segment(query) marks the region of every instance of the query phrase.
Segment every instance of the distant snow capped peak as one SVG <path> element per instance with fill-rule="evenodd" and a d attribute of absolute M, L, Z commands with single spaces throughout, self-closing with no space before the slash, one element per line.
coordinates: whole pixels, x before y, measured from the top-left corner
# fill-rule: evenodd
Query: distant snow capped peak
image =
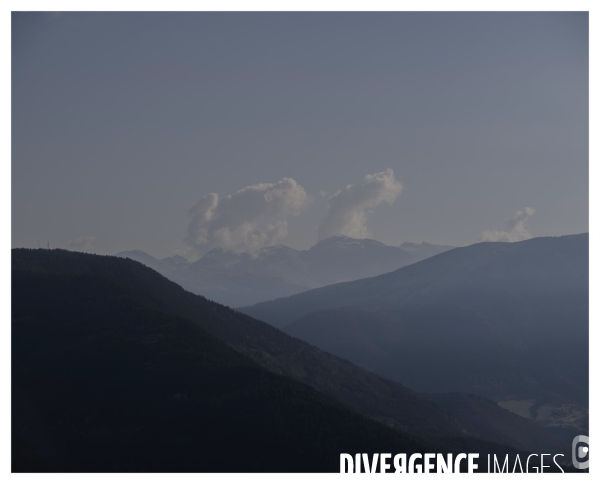
<path fill-rule="evenodd" d="M 189 262 L 189 260 L 184 257 L 180 255 L 176 255 L 168 257 L 161 259 L 161 260 L 165 261 L 182 262 Z"/>
<path fill-rule="evenodd" d="M 161 259 L 161 262 L 165 263 L 171 266 L 177 267 L 181 267 L 190 263 L 189 260 L 182 256 L 178 255 L 173 255 L 175 256 L 168 257 Z"/>
<path fill-rule="evenodd" d="M 297 250 L 281 244 L 276 244 L 278 245 L 268 246 L 261 249 L 260 250 L 260 255 L 267 254 L 282 253 L 295 252 L 299 252 Z"/>
<path fill-rule="evenodd" d="M 193 263 L 178 255 L 158 260 L 140 250 L 118 253 L 122 257 L 129 257 L 150 267 L 193 292 L 207 296 L 218 302 L 234 306 L 241 306 L 289 295 L 305 290 L 339 282 L 376 276 L 432 256 L 451 248 L 424 243 L 418 244 L 406 243 L 401 246 L 391 246 L 372 239 L 357 239 L 343 235 L 335 235 L 320 241 L 308 250 L 299 250 L 280 244 L 264 247 L 253 253 L 240 253 L 215 247 Z"/>
<path fill-rule="evenodd" d="M 250 258 L 250 255 L 245 253 L 235 253 L 235 252 L 226 250 L 220 247 L 215 247 L 205 254 L 193 264 L 197 267 L 210 268 L 217 268 L 215 267 L 226 269 L 240 262 L 240 260 Z"/>
<path fill-rule="evenodd" d="M 371 247 L 385 247 L 385 244 L 372 239 L 356 239 L 343 235 L 335 235 L 322 240 L 313 246 L 309 251 L 334 250 L 351 251 L 365 249 Z"/>

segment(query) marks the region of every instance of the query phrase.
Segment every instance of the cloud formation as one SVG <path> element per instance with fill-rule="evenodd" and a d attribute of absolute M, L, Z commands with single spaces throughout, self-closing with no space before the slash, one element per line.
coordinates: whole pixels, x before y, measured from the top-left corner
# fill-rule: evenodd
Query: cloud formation
<path fill-rule="evenodd" d="M 329 198 L 327 213 L 318 230 L 318 239 L 322 240 L 333 235 L 344 235 L 355 238 L 364 238 L 369 237 L 370 233 L 366 226 L 367 218 L 377 206 L 384 202 L 392 204 L 403 189 L 402 183 L 396 180 L 392 168 L 385 171 L 366 176 L 363 183 L 355 185 L 348 185 L 343 189 L 338 191 Z"/>
<path fill-rule="evenodd" d="M 514 216 L 506 218 L 504 224 L 505 231 L 500 231 L 488 230 L 481 233 L 479 237 L 480 241 L 497 242 L 515 242 L 525 240 L 532 237 L 526 226 L 529 218 L 533 216 L 537 211 L 531 207 L 527 207 L 523 210 L 517 211 Z"/>
<path fill-rule="evenodd" d="M 85 251 L 94 249 L 94 244 L 96 240 L 96 236 L 80 236 L 80 237 L 67 241 L 67 247 L 74 250 L 81 251 Z"/>
<path fill-rule="evenodd" d="M 194 250 L 209 250 L 215 247 L 219 247 L 229 251 L 253 253 L 262 247 L 279 243 L 287 234 L 287 218 L 300 213 L 310 201 L 305 189 L 291 178 L 284 178 L 276 183 L 262 183 L 246 187 L 220 199 L 218 193 L 209 193 L 188 211 L 191 220 L 183 241 Z"/>

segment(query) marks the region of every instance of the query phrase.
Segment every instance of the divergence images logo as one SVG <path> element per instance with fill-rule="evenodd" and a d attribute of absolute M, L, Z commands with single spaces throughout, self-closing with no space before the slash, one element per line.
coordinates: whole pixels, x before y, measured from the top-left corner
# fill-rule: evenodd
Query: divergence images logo
<path fill-rule="evenodd" d="M 589 437 L 584 435 L 580 435 L 575 437 L 572 444 L 572 461 L 575 468 L 582 470 L 589 468 Z"/>

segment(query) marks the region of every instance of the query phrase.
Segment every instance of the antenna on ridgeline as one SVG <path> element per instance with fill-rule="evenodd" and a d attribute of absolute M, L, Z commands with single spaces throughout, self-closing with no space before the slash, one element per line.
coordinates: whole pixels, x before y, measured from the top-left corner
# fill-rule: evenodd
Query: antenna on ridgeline
<path fill-rule="evenodd" d="M 47 242 L 47 249 L 49 249 L 49 242 Z"/>
<path fill-rule="evenodd" d="M 38 249 L 42 248 L 40 246 L 40 242 L 38 238 Z"/>

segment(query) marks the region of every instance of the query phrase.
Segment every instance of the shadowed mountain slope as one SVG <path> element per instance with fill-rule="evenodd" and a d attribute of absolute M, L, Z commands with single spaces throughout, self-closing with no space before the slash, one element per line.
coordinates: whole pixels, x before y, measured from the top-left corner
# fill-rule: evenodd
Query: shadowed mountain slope
<path fill-rule="evenodd" d="M 403 428 L 428 440 L 427 450 L 445 448 L 478 452 L 513 452 L 509 446 L 490 442 L 484 431 L 478 430 L 478 439 L 465 430 L 465 424 L 444 409 L 398 384 L 379 377 L 295 339 L 266 324 L 189 293 L 136 261 L 55 250 L 13 250 L 13 410 L 13 469 L 89 469 L 110 470 L 308 470 L 299 460 L 287 460 L 282 454 L 314 439 L 313 429 L 319 428 L 319 438 L 304 455 L 318 452 L 321 457 L 313 459 L 311 469 L 332 470 L 330 456 L 339 451 L 339 444 L 360 446 L 360 452 L 381 452 L 383 448 L 422 449 L 425 443 L 402 433 Z M 235 428 L 263 435 L 270 442 L 257 450 L 282 455 L 277 465 L 250 452 L 247 459 L 232 461 L 236 446 L 225 456 L 219 452 L 233 441 L 249 446 L 248 438 L 237 434 Z M 298 380 L 388 426 L 388 431 L 302 384 Z M 208 445 L 195 432 L 211 433 L 221 427 L 226 430 Z M 156 455 L 162 451 L 156 436 L 172 445 L 175 454 Z M 123 448 L 118 443 L 123 436 L 135 446 Z M 171 428 L 186 425 L 185 437 Z M 119 461 L 112 453 L 112 443 L 122 455 Z M 211 458 L 197 460 L 198 448 Z M 289 440 L 288 423 L 297 439 Z M 320 415 L 311 421 L 313 410 Z M 375 439 L 381 444 L 370 447 Z M 276 450 L 269 446 L 278 441 Z"/>
<path fill-rule="evenodd" d="M 290 334 L 420 391 L 432 392 L 455 391 L 474 393 L 496 400 L 555 399 L 555 410 L 565 403 L 587 407 L 588 373 L 588 235 L 539 238 L 516 243 L 482 243 L 449 251 L 381 276 L 328 286 L 285 298 L 241 309 L 245 313 L 285 329 Z"/>
<path fill-rule="evenodd" d="M 561 453 L 569 458 L 572 440 L 578 434 L 569 429 L 549 428 L 543 428 L 527 419 L 502 408 L 493 401 L 475 395 L 463 393 L 431 393 L 424 396 L 452 413 L 461 423 L 469 434 L 478 437 L 484 436 L 488 439 L 532 453 L 546 452 Z"/>
<path fill-rule="evenodd" d="M 290 336 L 267 324 L 188 292 L 140 263 L 116 257 L 100 256 L 57 250 L 13 250 L 13 271 L 32 271 L 70 277 L 92 274 L 96 277 L 107 278 L 125 288 L 135 288 L 136 296 L 151 308 L 193 322 L 237 351 L 249 357 L 265 369 L 277 374 L 291 377 L 306 384 L 363 414 L 383 422 L 392 427 L 420 435 L 438 437 L 462 433 L 462 428 L 449 413 L 416 393 L 396 383 L 377 376 L 352 364 Z"/>
<path fill-rule="evenodd" d="M 199 325 L 156 306 L 127 276 L 129 261 L 51 251 L 22 251 L 13 251 L 12 306 L 12 450 L 13 472 L 152 472 L 321 471 L 338 472 L 340 452 L 419 452 L 448 449 L 441 445 L 430 444 L 366 418 L 298 381 L 271 373 L 202 329 Z M 94 271 L 95 261 L 104 268 Z"/>

